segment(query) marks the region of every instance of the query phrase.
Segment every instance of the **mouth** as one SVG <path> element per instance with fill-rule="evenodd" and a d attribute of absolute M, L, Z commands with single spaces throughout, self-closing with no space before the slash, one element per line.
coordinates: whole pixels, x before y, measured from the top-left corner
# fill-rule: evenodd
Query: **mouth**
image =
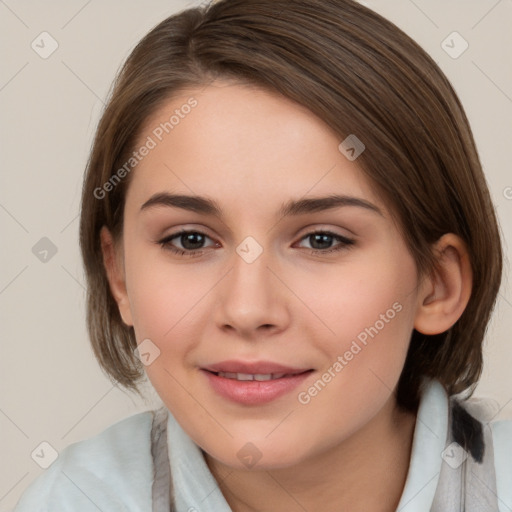
<path fill-rule="evenodd" d="M 227 360 L 221 362 L 209 365 L 203 368 L 205 370 L 214 373 L 221 373 L 226 375 L 226 378 L 236 378 L 232 375 L 249 375 L 254 376 L 261 375 L 265 376 L 280 375 L 295 375 L 309 370 L 311 369 L 306 367 L 300 368 L 292 367 L 269 361 L 257 361 L 251 362 L 235 360 Z M 248 381 L 253 379 L 244 379 Z"/>
<path fill-rule="evenodd" d="M 315 369 L 307 368 L 293 368 L 270 362 L 259 362 L 249 363 L 237 361 L 225 361 L 201 369 L 213 391 L 219 396 L 232 402 L 245 405 L 260 405 L 271 402 L 282 396 L 291 392 L 313 373 Z"/>
<path fill-rule="evenodd" d="M 223 372 L 209 372 L 220 377 L 230 379 L 234 379 L 238 381 L 260 381 L 260 382 L 273 380 L 290 377 L 303 373 L 313 371 L 311 370 L 305 370 L 304 372 L 300 371 L 296 373 L 280 373 L 258 374 L 241 373 Z"/>

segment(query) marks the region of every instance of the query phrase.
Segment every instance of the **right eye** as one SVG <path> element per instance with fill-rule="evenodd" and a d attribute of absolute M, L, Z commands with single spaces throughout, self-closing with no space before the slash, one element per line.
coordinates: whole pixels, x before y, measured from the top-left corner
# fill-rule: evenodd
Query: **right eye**
<path fill-rule="evenodd" d="M 205 252 L 201 246 L 205 241 L 205 239 L 211 239 L 205 234 L 196 230 L 181 230 L 168 236 L 158 242 L 163 248 L 181 256 L 191 256 L 189 257 L 199 256 Z M 172 243 L 176 238 L 181 245 L 181 247 L 177 247 Z M 214 246 L 218 246 L 218 243 L 214 242 Z"/>

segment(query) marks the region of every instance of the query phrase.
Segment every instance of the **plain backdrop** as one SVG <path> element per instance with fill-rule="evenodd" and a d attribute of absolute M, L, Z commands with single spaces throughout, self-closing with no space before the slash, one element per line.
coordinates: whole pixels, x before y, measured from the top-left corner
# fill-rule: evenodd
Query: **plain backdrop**
<path fill-rule="evenodd" d="M 69 444 L 94 435 L 121 418 L 161 405 L 157 395 L 148 384 L 146 401 L 140 400 L 113 385 L 101 372 L 90 349 L 85 328 L 83 275 L 78 244 L 78 219 L 82 174 L 96 125 L 115 73 L 138 40 L 151 28 L 170 14 L 199 3 L 176 0 L 125 1 L 117 0 L 55 0 L 40 2 L 24 0 L 0 0 L 0 33 L 3 51 L 0 71 L 1 149 L 0 223 L 1 227 L 0 306 L 1 310 L 0 401 L 0 512 L 11 510 L 28 484 L 44 471 L 30 455 L 46 441 L 57 453 Z M 502 227 L 506 254 L 509 259 L 512 236 L 512 175 L 509 156 L 512 138 L 512 0 L 376 0 L 361 2 L 393 21 L 414 39 L 435 59 L 452 83 L 466 109 Z M 485 345 L 485 370 L 476 395 L 496 398 L 501 410 L 497 417 L 512 416 L 512 361 L 510 337 L 512 326 L 512 296 L 508 282 L 508 260 L 503 284 Z"/>

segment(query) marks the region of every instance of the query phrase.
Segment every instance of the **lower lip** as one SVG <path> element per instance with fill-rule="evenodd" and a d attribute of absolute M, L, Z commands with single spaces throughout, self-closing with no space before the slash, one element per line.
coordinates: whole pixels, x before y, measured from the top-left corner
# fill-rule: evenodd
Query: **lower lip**
<path fill-rule="evenodd" d="M 211 386 L 221 396 L 235 402 L 246 405 L 256 405 L 268 403 L 292 391 L 300 385 L 303 381 L 309 377 L 312 372 L 309 371 L 299 374 L 272 380 L 264 381 L 243 381 L 222 377 L 208 371 L 202 370 L 208 379 Z"/>

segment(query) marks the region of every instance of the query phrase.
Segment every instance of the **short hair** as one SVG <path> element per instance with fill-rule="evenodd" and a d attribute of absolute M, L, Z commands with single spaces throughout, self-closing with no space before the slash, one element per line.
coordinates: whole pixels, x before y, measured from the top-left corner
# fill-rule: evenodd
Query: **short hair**
<path fill-rule="evenodd" d="M 277 92 L 303 106 L 323 120 L 341 139 L 353 133 L 367 146 L 356 162 L 389 208 L 422 277 L 437 268 L 433 245 L 445 232 L 459 235 L 467 246 L 473 276 L 472 293 L 464 313 L 450 329 L 438 335 L 426 335 L 413 330 L 404 367 L 397 386 L 397 403 L 410 410 L 418 405 L 422 376 L 438 379 L 450 395 L 468 390 L 471 395 L 483 369 L 482 343 L 501 283 L 503 257 L 498 223 L 468 120 L 453 87 L 431 57 L 395 24 L 353 0 L 221 0 L 206 6 L 191 8 L 172 15 L 153 28 L 133 49 L 117 76 L 96 132 L 84 178 L 80 224 L 80 243 L 87 283 L 87 326 L 93 350 L 103 371 L 124 387 L 140 394 L 138 383 L 145 377 L 143 365 L 134 353 L 136 343 L 133 328 L 124 324 L 109 287 L 100 245 L 100 228 L 107 226 L 117 241 L 122 234 L 124 201 L 133 171 L 111 186 L 108 195 L 103 188 L 129 158 L 144 122 L 165 102 L 186 88 L 203 86 L 216 79 L 232 80 Z"/>

